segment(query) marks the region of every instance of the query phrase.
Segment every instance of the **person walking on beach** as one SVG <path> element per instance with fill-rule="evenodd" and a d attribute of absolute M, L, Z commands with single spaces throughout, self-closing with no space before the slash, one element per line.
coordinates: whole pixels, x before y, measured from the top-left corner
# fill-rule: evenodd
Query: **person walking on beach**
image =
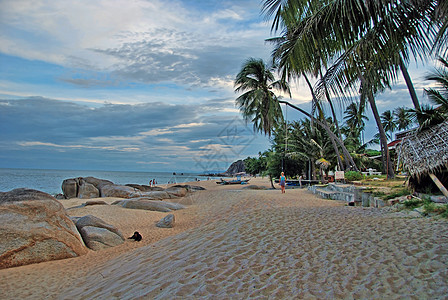
<path fill-rule="evenodd" d="M 286 178 L 283 171 L 282 173 L 281 171 L 280 182 L 281 190 L 282 194 L 285 193 Z"/>

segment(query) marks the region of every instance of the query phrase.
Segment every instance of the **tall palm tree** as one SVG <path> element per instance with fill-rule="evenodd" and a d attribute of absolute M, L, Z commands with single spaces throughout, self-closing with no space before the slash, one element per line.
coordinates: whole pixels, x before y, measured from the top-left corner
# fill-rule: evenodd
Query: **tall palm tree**
<path fill-rule="evenodd" d="M 270 136 L 275 125 L 283 123 L 283 114 L 278 100 L 278 96 L 272 91 L 273 89 L 290 94 L 289 85 L 284 81 L 275 79 L 274 75 L 265 63 L 261 59 L 249 58 L 243 65 L 241 70 L 237 75 L 234 83 L 235 87 L 235 92 L 245 92 L 237 98 L 236 102 L 245 119 L 252 122 L 255 130 L 263 132 Z"/>
<path fill-rule="evenodd" d="M 404 107 L 399 107 L 395 109 L 393 113 L 394 115 L 398 131 L 399 130 L 405 130 L 409 128 L 412 123 L 411 117 L 408 109 Z"/>
<path fill-rule="evenodd" d="M 353 102 L 346 107 L 344 119 L 349 130 L 352 134 L 356 134 L 358 139 L 361 144 L 364 144 L 364 139 L 362 133 L 365 127 L 365 120 L 367 121 L 370 119 L 365 115 L 363 114 L 365 105 L 362 100 L 361 103 Z"/>
<path fill-rule="evenodd" d="M 397 129 L 397 124 L 396 126 L 395 119 L 393 113 L 389 110 L 385 110 L 381 115 L 381 121 L 386 132 L 388 131 L 389 133 L 389 138 L 392 139 L 392 135 L 395 130 Z"/>
<path fill-rule="evenodd" d="M 266 0 L 263 10 L 269 16 L 275 15 L 272 29 L 283 27 L 284 41 L 277 46 L 276 53 L 281 57 L 279 65 L 281 69 L 293 70 L 298 65 L 296 61 L 311 61 L 316 55 L 324 56 L 328 59 L 342 52 L 338 64 L 332 71 L 336 74 L 343 74 L 338 82 L 330 83 L 330 87 L 339 90 L 348 86 L 353 86 L 353 80 L 359 81 L 372 109 L 381 137 L 381 142 L 385 145 L 387 141 L 377 110 L 373 95 L 382 88 L 390 86 L 391 80 L 395 78 L 398 70 L 401 69 L 409 87 L 405 64 L 408 60 L 409 54 L 420 55 L 429 49 L 427 37 L 434 33 L 432 29 L 430 20 L 427 16 L 433 12 L 436 6 L 435 1 L 416 0 L 411 2 L 383 0 L 373 1 L 349 0 L 335 0 L 331 1 L 313 0 Z M 354 77 L 350 78 L 345 71 L 348 68 L 354 68 Z M 389 168 L 388 175 L 393 178 L 393 169 Z M 317 54 L 312 51 L 316 46 L 321 51 Z M 419 105 L 417 100 L 412 97 L 415 107 Z M 373 57 L 376 61 L 374 65 L 370 64 Z M 384 154 L 388 156 L 387 146 Z M 327 84 L 323 81 L 324 89 Z"/>

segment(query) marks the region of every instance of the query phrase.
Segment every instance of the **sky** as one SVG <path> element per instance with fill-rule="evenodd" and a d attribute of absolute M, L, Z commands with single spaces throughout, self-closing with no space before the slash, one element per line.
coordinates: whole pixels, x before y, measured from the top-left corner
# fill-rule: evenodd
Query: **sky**
<path fill-rule="evenodd" d="M 223 171 L 235 160 L 257 155 L 270 147 L 269 138 L 253 131 L 252 126 L 243 120 L 235 104 L 234 79 L 246 59 L 253 57 L 269 61 L 272 46 L 264 41 L 274 35 L 270 30 L 270 24 L 260 13 L 261 5 L 259 0 L 182 0 L 177 1 L 155 0 L 32 0 L 0 0 L 0 168 L 74 169 L 81 170 L 198 172 Z M 393 88 L 377 97 L 379 112 L 401 106 L 412 106 L 406 86 L 399 78 Z M 300 81 L 292 84 L 292 102 L 309 111 L 311 96 L 304 83 Z M 421 64 L 412 65 L 409 70 L 421 102 L 425 102 L 423 88 L 427 86 L 423 77 L 430 68 Z M 370 113 L 365 139 L 371 138 L 377 131 L 373 118 Z M 289 109 L 284 111 L 290 122 L 304 117 Z M 343 121 L 341 111 L 338 117 Z"/>

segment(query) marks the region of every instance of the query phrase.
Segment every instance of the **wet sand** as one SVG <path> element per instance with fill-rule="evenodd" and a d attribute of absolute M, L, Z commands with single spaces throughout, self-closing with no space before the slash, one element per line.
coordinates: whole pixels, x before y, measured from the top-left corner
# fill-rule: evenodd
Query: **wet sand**
<path fill-rule="evenodd" d="M 279 190 L 245 190 L 240 186 L 223 186 L 204 181 L 197 184 L 207 187 L 206 191 L 197 192 L 178 201 L 189 205 L 187 209 L 174 212 L 177 222 L 174 229 L 158 229 L 154 224 L 168 213 L 163 213 L 126 209 L 113 206 L 97 206 L 69 209 L 69 214 L 75 216 L 93 214 L 116 226 L 127 236 L 138 230 L 145 239 L 140 243 L 128 240 L 122 245 L 76 258 L 0 270 L 0 288 L 3 299 L 135 299 L 210 298 L 217 299 L 238 298 L 363 299 L 367 298 L 416 299 L 429 298 L 448 299 L 448 222 L 444 220 L 403 218 L 379 209 L 369 208 L 349 207 L 337 201 L 319 199 L 305 190 L 288 190 L 282 195 Z M 66 208 L 76 206 L 86 201 L 82 199 L 61 200 Z M 266 180 L 256 178 L 250 182 L 270 186 Z M 109 204 L 117 199 L 107 198 Z"/>

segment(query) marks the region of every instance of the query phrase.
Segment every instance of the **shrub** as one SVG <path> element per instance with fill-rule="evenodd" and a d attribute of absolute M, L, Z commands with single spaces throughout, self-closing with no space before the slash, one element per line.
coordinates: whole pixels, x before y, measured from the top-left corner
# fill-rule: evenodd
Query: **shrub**
<path fill-rule="evenodd" d="M 383 197 L 381 197 L 385 200 L 388 200 L 403 196 L 411 194 L 409 190 L 405 188 L 402 188 L 398 190 L 393 192 L 393 193 L 386 195 Z"/>
<path fill-rule="evenodd" d="M 361 172 L 351 171 L 346 171 L 345 174 L 345 179 L 349 181 L 355 181 L 362 180 L 363 178 L 363 174 Z"/>
<path fill-rule="evenodd" d="M 403 202 L 404 206 L 409 209 L 413 209 L 422 206 L 423 203 L 424 202 L 418 199 L 411 199 Z"/>

